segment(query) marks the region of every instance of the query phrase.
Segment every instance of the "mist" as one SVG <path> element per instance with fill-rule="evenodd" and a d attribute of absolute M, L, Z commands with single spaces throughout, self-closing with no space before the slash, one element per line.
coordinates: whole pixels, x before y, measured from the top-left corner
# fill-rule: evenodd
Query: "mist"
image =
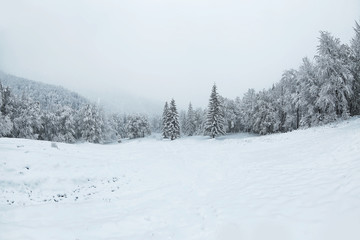
<path fill-rule="evenodd" d="M 164 102 L 174 98 L 180 109 L 185 109 L 190 101 L 197 107 L 206 107 L 213 82 L 217 83 L 220 94 L 231 99 L 240 96 L 250 88 L 258 90 L 269 87 L 280 79 L 284 70 L 298 67 L 303 57 L 315 55 L 320 30 L 327 30 L 347 44 L 352 37 L 354 22 L 359 19 L 360 0 L 341 1 L 331 0 L 312 1 L 308 0 L 288 1 L 284 0 L 268 1 L 264 0 L 222 1 L 188 0 L 114 1 L 87 0 L 71 1 L 12 0 L 14 1 L 1 1 L 0 16 L 0 69 L 11 74 L 47 83 L 60 85 L 77 92 L 95 101 L 99 99 L 105 104 L 123 111 L 160 111 Z"/>

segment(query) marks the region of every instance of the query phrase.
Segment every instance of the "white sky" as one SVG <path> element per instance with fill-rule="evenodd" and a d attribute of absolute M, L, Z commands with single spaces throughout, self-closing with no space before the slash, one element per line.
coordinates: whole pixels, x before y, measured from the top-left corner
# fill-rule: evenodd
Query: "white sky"
<path fill-rule="evenodd" d="M 180 108 L 186 108 L 189 101 L 195 106 L 206 107 L 209 97 L 212 84 L 216 82 L 221 95 L 231 98 L 242 95 L 249 87 L 258 90 L 269 87 L 280 79 L 283 71 L 289 68 L 297 68 L 305 56 L 311 57 L 315 54 L 320 30 L 327 30 L 347 44 L 351 38 L 355 20 L 360 21 L 360 0 L 354 0 L 239 0 L 235 1 L 225 0 L 130 0 L 126 1 L 104 0 L 0 0 L 0 69 L 11 74 L 48 83 L 60 85 L 94 99 L 99 98 L 129 104 L 124 99 L 133 96 L 142 96 L 140 101 L 160 103 L 161 108 L 164 101 L 174 97 Z"/>

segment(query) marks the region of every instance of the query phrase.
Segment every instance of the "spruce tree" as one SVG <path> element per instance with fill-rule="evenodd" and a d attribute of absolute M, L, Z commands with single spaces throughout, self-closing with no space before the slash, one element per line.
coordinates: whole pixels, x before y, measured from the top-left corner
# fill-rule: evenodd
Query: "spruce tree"
<path fill-rule="evenodd" d="M 93 143 L 102 143 L 103 141 L 104 119 L 103 115 L 101 111 L 96 105 L 92 104 L 87 104 L 81 111 L 79 126 L 80 130 L 81 136 L 85 141 Z"/>
<path fill-rule="evenodd" d="M 222 106 L 219 95 L 218 96 L 216 84 L 215 86 L 215 83 L 212 88 L 212 92 L 211 93 L 208 107 L 207 118 L 205 129 L 205 131 L 210 137 L 214 138 L 218 135 L 223 135 L 225 134 L 224 125 L 224 116 Z"/>
<path fill-rule="evenodd" d="M 351 41 L 350 65 L 350 69 L 351 73 L 353 76 L 354 80 L 352 86 L 353 95 L 351 100 L 350 101 L 349 105 L 350 115 L 354 116 L 355 115 L 360 115 L 360 26 L 357 21 L 354 28 L 355 34 L 355 35 Z"/>
<path fill-rule="evenodd" d="M 176 106 L 175 101 L 176 100 L 172 99 L 170 105 L 167 116 L 167 122 L 166 126 L 168 133 L 168 138 L 169 136 L 171 140 L 173 140 L 180 137 L 180 127 L 178 118 L 179 118 Z"/>
<path fill-rule="evenodd" d="M 133 116 L 129 116 L 127 125 L 126 125 L 128 136 L 131 139 L 138 138 L 142 138 L 146 136 L 151 134 L 150 125 L 146 116 L 144 115 L 131 115 Z"/>
<path fill-rule="evenodd" d="M 189 103 L 188 111 L 187 113 L 186 124 L 185 129 L 186 127 L 186 132 L 188 136 L 192 136 L 194 135 L 196 130 L 195 119 L 195 113 L 194 111 L 191 103 Z"/>
<path fill-rule="evenodd" d="M 55 112 L 58 116 L 58 137 L 57 141 L 65 142 L 69 143 L 73 143 L 76 141 L 75 136 L 75 131 L 76 129 L 74 117 L 75 114 L 73 109 L 67 106 L 62 106 Z"/>
<path fill-rule="evenodd" d="M 181 132 L 180 130 L 181 134 L 181 135 L 185 135 L 189 134 L 187 132 L 186 126 L 187 120 L 187 116 L 186 111 L 182 110 L 181 110 L 179 114 L 179 121 Z"/>
<path fill-rule="evenodd" d="M 349 113 L 348 99 L 351 99 L 353 93 L 351 87 L 353 80 L 353 76 L 351 75 L 346 62 L 346 57 L 347 47 L 341 44 L 339 39 L 334 37 L 329 32 L 321 32 L 320 41 L 318 48 L 318 54 L 315 58 L 317 63 L 317 76 L 322 84 L 320 92 L 315 104 L 321 111 L 320 116 L 320 122 L 326 123 L 334 120 L 338 117 L 347 117 Z"/>
<path fill-rule="evenodd" d="M 1 110 L 2 106 L 3 90 L 1 82 L 0 83 L 0 137 L 6 136 L 10 134 L 13 126 L 11 121 L 9 117 L 4 115 Z"/>
<path fill-rule="evenodd" d="M 205 131 L 206 118 L 207 110 L 204 110 L 200 108 L 198 108 L 194 111 L 195 119 L 195 135 L 204 135 Z"/>
<path fill-rule="evenodd" d="M 168 103 L 169 102 L 166 102 L 164 107 L 162 119 L 162 134 L 163 138 L 168 138 L 169 136 L 168 130 L 167 128 L 167 124 L 168 120 L 167 119 L 169 110 Z"/>

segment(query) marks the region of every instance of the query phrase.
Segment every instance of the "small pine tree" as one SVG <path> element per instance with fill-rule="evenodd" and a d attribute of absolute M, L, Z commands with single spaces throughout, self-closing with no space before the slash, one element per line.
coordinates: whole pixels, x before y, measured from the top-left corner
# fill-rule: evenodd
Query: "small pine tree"
<path fill-rule="evenodd" d="M 179 118 L 176 106 L 175 101 L 176 100 L 172 99 L 170 105 L 167 116 L 166 126 L 168 133 L 168 138 L 169 136 L 171 140 L 173 140 L 180 137 L 180 127 L 178 118 Z"/>
<path fill-rule="evenodd" d="M 200 108 L 198 108 L 194 111 L 195 119 L 195 135 L 204 135 L 205 131 L 206 117 L 207 111 Z"/>
<path fill-rule="evenodd" d="M 222 106 L 219 96 L 217 92 L 217 88 L 215 84 L 214 83 L 210 97 L 207 115 L 207 119 L 205 128 L 205 132 L 211 137 L 214 138 L 218 135 L 223 135 L 225 134 L 224 125 L 224 118 Z"/>
<path fill-rule="evenodd" d="M 187 115 L 185 129 L 186 127 L 186 132 L 188 136 L 192 136 L 194 135 L 196 130 L 195 117 L 195 113 L 194 111 L 191 103 L 189 103 L 189 105 Z"/>
<path fill-rule="evenodd" d="M 163 138 L 168 138 L 169 136 L 168 130 L 167 128 L 167 124 L 168 120 L 167 119 L 169 111 L 168 102 L 166 102 L 164 107 L 162 119 L 162 134 Z"/>
<path fill-rule="evenodd" d="M 181 132 L 180 130 L 181 134 L 182 135 L 186 135 L 188 134 L 187 131 L 186 127 L 187 117 L 186 111 L 182 110 L 181 110 L 179 114 L 179 121 Z"/>

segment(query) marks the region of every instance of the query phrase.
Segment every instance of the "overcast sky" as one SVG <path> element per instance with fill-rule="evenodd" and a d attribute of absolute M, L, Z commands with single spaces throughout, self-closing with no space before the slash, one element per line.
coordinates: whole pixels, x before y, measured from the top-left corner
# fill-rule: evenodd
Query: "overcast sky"
<path fill-rule="evenodd" d="M 269 87 L 280 79 L 283 71 L 290 68 L 297 68 L 305 56 L 311 57 L 315 54 L 320 30 L 327 30 L 347 44 L 352 37 L 355 20 L 360 21 L 360 0 L 239 0 L 235 1 L 223 0 L 97 0 L 0 0 L 0 69 L 11 74 L 48 83 L 60 85 L 94 99 L 98 98 L 105 99 L 113 98 L 117 102 L 121 102 L 124 96 L 141 96 L 141 101 L 162 103 L 174 97 L 180 108 L 185 108 L 190 100 L 196 106 L 206 107 L 209 97 L 212 84 L 216 82 L 221 95 L 231 98 L 242 95 L 249 87 L 258 90 Z"/>

